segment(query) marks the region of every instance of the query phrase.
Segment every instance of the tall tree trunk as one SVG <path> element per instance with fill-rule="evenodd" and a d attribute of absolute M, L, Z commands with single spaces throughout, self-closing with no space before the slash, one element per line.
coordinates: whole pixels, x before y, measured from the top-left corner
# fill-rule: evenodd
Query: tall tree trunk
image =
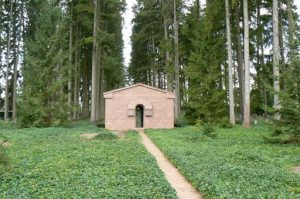
<path fill-rule="evenodd" d="M 295 45 L 294 47 L 295 37 L 296 37 L 295 34 L 295 24 L 294 20 L 292 7 L 293 3 L 293 0 L 287 0 L 287 4 L 288 20 L 288 30 L 289 46 L 290 52 L 296 51 L 295 50 Z"/>
<path fill-rule="evenodd" d="M 165 41 L 167 44 L 165 58 L 165 69 L 167 76 L 167 90 L 171 92 L 173 92 L 173 74 L 170 70 L 171 59 L 170 58 L 169 42 L 168 33 L 168 22 L 167 24 L 168 19 L 166 11 L 165 12 L 163 16 L 164 16 L 164 37 Z"/>
<path fill-rule="evenodd" d="M 268 111 L 267 109 L 268 105 L 267 92 L 266 83 L 263 81 L 267 81 L 263 79 L 263 73 L 261 72 L 258 73 L 262 73 L 260 76 L 260 82 L 261 86 L 260 91 L 261 89 L 261 95 L 262 101 L 264 108 L 264 118 L 267 119 L 268 117 Z M 259 69 L 261 69 L 265 68 L 264 49 L 264 35 L 263 31 L 262 31 L 259 36 L 259 40 L 257 41 L 258 45 L 258 51 L 259 53 L 259 49 L 261 53 L 259 57 L 260 61 L 259 59 L 260 66 Z M 259 0 L 259 4 L 257 10 L 257 25 L 260 26 L 262 25 L 260 18 L 261 16 L 260 8 L 262 1 L 263 0 Z"/>
<path fill-rule="evenodd" d="M 72 70 L 73 50 L 73 19 L 72 15 L 73 13 L 71 10 L 71 20 L 69 30 L 69 62 L 68 79 L 68 106 L 70 110 L 71 110 L 72 104 Z M 68 120 L 71 120 L 71 111 L 70 112 L 69 110 L 68 116 Z"/>
<path fill-rule="evenodd" d="M 282 0 L 279 0 L 278 19 L 279 17 L 279 44 L 280 60 L 280 64 L 285 64 L 284 46 L 283 29 L 284 28 L 283 25 L 283 21 L 284 17 L 283 14 L 283 10 L 281 9 L 282 5 Z"/>
<path fill-rule="evenodd" d="M 16 101 L 17 95 L 17 78 L 18 72 L 17 68 L 19 63 L 18 60 L 19 62 L 20 40 L 20 34 L 22 33 L 19 33 L 17 46 L 14 48 L 16 48 L 15 57 L 14 69 L 13 80 L 13 95 L 12 112 L 12 119 L 15 123 L 17 120 L 17 105 Z"/>
<path fill-rule="evenodd" d="M 280 119 L 280 113 L 278 112 L 281 106 L 280 105 L 279 93 L 280 91 L 280 85 L 279 74 L 280 76 L 279 67 L 279 60 L 280 56 L 279 45 L 279 30 L 278 11 L 278 0 L 273 0 L 273 74 L 274 98 L 274 104 L 273 106 L 275 110 L 275 119 L 278 120 Z"/>
<path fill-rule="evenodd" d="M 293 0 L 288 0 L 287 2 L 288 22 L 288 43 L 289 49 L 288 58 L 290 63 L 287 69 L 288 71 L 288 73 L 294 73 L 295 69 L 295 65 L 294 60 L 297 55 L 297 42 L 295 32 L 295 24 L 294 19 L 292 5 L 293 7 Z M 293 81 L 292 85 L 288 85 L 289 87 L 286 91 L 290 93 L 292 93 L 292 95 L 296 96 L 296 100 L 297 98 L 299 103 L 300 101 L 300 88 L 299 90 L 300 81 L 298 77 L 297 80 Z M 296 77 L 296 74 L 293 76 Z"/>
<path fill-rule="evenodd" d="M 174 51 L 174 55 L 175 61 L 174 59 L 175 67 L 175 92 L 176 96 L 175 101 L 175 114 L 176 120 L 181 113 L 181 112 L 180 87 L 180 77 L 179 58 L 179 33 L 178 29 L 177 12 L 177 8 L 176 1 L 178 0 L 174 0 L 174 36 L 175 34 L 174 40 L 174 44 L 175 46 Z"/>
<path fill-rule="evenodd" d="M 7 51 L 6 60 L 7 66 L 5 76 L 5 102 L 4 109 L 5 107 L 4 118 L 5 120 L 9 120 L 9 96 L 8 92 L 9 86 L 9 80 L 8 82 L 10 67 L 10 58 L 11 42 L 10 43 L 11 36 L 11 28 L 12 14 L 12 10 L 14 1 L 12 0 L 11 1 L 10 6 L 9 19 L 7 41 Z"/>
<path fill-rule="evenodd" d="M 75 50 L 75 57 L 74 77 L 73 100 L 74 105 L 73 106 L 73 120 L 75 120 L 77 119 L 78 99 L 78 79 L 80 75 L 78 71 L 79 67 L 78 60 L 79 59 L 78 56 L 79 56 L 78 52 L 78 48 L 76 45 Z M 78 26 L 76 26 L 76 40 L 80 40 L 78 38 Z"/>
<path fill-rule="evenodd" d="M 238 75 L 239 85 L 239 94 L 240 100 L 239 105 L 240 103 L 241 123 L 243 120 L 243 107 L 244 101 L 243 103 L 244 95 L 244 90 L 245 84 L 244 86 L 245 81 L 244 62 L 243 58 L 244 60 L 243 54 L 241 37 L 240 22 L 240 17 L 239 2 L 238 0 L 235 4 L 235 19 L 236 25 L 235 23 L 236 31 L 236 38 L 235 40 L 237 52 Z"/>
<path fill-rule="evenodd" d="M 97 34 L 100 27 L 98 18 L 99 19 L 98 15 L 100 14 L 99 12 L 100 2 L 99 0 L 95 0 L 94 14 L 94 18 L 93 37 L 93 49 L 92 68 L 92 90 L 91 109 L 91 116 L 90 120 L 93 122 L 97 122 L 98 121 L 99 113 L 99 56 L 98 58 L 99 46 L 97 40 Z"/>
<path fill-rule="evenodd" d="M 105 92 L 106 88 L 105 72 L 102 68 L 100 76 L 101 74 L 100 80 L 101 78 L 100 85 L 100 104 L 99 102 L 100 109 L 100 113 L 99 120 L 102 121 L 105 119 L 105 100 L 103 94 Z"/>
<path fill-rule="evenodd" d="M 227 35 L 227 39 L 228 57 L 228 77 L 229 95 L 229 102 L 230 122 L 231 124 L 235 124 L 235 120 L 234 105 L 233 81 L 232 62 L 232 52 L 231 29 L 230 19 L 229 6 L 229 0 L 225 0 L 226 18 Z"/>
<path fill-rule="evenodd" d="M 83 112 L 82 114 L 83 118 L 87 118 L 89 114 L 89 74 L 88 57 L 88 52 L 85 52 L 86 55 L 85 55 L 83 67 L 82 78 L 83 83 L 82 90 L 82 102 Z"/>
<path fill-rule="evenodd" d="M 248 4 L 248 0 L 243 0 L 244 22 L 244 53 L 245 73 L 245 80 L 244 97 L 244 101 L 243 99 L 244 104 L 243 107 L 244 113 L 243 120 L 244 118 L 243 125 L 245 128 L 249 128 L 250 126 L 250 76 L 249 57 L 249 23 Z"/>
<path fill-rule="evenodd" d="M 157 87 L 157 80 L 156 82 L 157 72 L 156 60 L 155 53 L 155 43 L 154 36 L 152 36 L 151 41 L 152 45 L 152 52 L 153 56 L 152 61 L 153 62 L 152 65 L 153 69 L 152 78 L 153 79 L 152 84 L 153 87 Z M 151 34 L 153 35 L 155 33 Z"/>
<path fill-rule="evenodd" d="M 17 120 L 17 84 L 18 72 L 19 58 L 21 39 L 21 27 L 19 30 L 17 25 L 15 28 L 15 36 L 14 36 L 17 41 L 15 41 L 15 49 L 14 64 L 13 83 L 13 90 L 12 109 L 12 119 L 15 123 Z M 22 23 L 24 17 L 23 15 L 24 13 L 22 9 L 20 15 L 20 19 Z M 21 3 L 21 9 L 23 8 L 23 3 Z M 16 8 L 15 8 L 14 12 L 17 13 Z M 16 21 L 13 23 L 17 24 Z M 17 16 L 14 18 L 17 19 Z"/>

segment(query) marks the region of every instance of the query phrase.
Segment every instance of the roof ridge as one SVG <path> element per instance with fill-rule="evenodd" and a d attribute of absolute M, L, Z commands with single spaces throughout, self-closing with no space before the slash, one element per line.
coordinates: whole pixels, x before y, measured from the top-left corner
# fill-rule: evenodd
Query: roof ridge
<path fill-rule="evenodd" d="M 169 91 L 158 88 L 148 85 L 141 83 L 138 83 L 128 86 L 123 87 L 109 91 L 103 93 L 103 94 L 107 94 L 117 92 L 128 89 L 135 87 L 140 86 L 151 89 L 166 93 L 173 94 L 174 96 L 174 93 Z"/>

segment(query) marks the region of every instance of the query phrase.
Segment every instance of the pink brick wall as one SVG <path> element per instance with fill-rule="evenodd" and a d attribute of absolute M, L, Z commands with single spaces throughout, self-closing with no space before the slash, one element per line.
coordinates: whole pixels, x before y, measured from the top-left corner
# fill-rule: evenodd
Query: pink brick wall
<path fill-rule="evenodd" d="M 133 117 L 128 117 L 128 109 L 137 107 L 135 106 L 139 104 L 145 105 L 145 109 L 152 106 L 152 116 L 150 117 L 145 116 L 146 109 L 144 112 L 144 128 L 174 128 L 174 95 L 173 93 L 156 90 L 142 84 L 138 84 L 127 89 L 123 89 L 105 93 L 104 95 L 105 99 L 105 125 L 107 129 L 112 130 L 128 130 L 136 128 L 136 123 L 135 112 Z"/>

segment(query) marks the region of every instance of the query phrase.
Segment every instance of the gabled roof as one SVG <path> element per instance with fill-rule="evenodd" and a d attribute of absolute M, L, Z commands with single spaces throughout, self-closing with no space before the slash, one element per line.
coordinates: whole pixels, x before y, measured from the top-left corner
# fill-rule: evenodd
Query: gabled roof
<path fill-rule="evenodd" d="M 166 93 L 173 95 L 176 95 L 172 92 L 171 92 L 161 89 L 147 85 L 140 83 L 139 83 L 129 86 L 113 90 L 106 92 L 103 93 L 104 95 L 113 93 L 129 89 L 136 87 L 140 87 L 139 86 L 154 90 L 161 92 Z"/>

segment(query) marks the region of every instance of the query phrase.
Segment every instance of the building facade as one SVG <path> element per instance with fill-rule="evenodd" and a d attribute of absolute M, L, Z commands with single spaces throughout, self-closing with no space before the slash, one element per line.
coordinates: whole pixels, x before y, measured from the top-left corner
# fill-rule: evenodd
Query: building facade
<path fill-rule="evenodd" d="M 114 90 L 104 93 L 105 103 L 105 127 L 110 130 L 127 130 L 139 128 L 174 128 L 174 101 L 175 97 L 174 93 L 170 92 L 146 85 L 142 84 L 135 84 L 135 85 Z"/>

